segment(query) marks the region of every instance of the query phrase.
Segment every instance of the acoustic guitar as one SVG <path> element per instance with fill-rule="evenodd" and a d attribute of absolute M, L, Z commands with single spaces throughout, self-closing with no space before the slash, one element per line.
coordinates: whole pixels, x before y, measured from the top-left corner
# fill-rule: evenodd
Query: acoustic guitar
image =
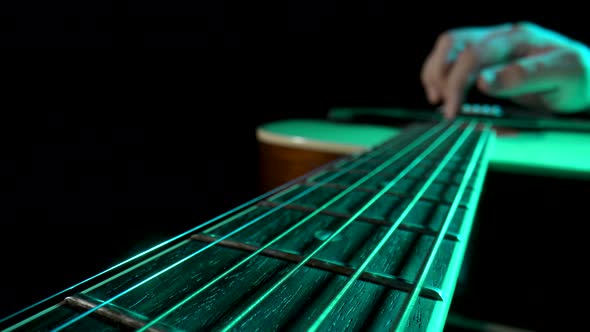
<path fill-rule="evenodd" d="M 361 331 L 440 331 L 444 328 L 459 279 L 488 167 L 502 167 L 502 156 L 511 152 L 497 149 L 503 145 L 497 134 L 501 132 L 489 117 L 461 117 L 453 121 L 442 121 L 432 114 L 422 119 L 416 111 L 402 127 L 336 123 L 337 122 L 291 121 L 268 124 L 258 129 L 264 186 L 270 188 L 261 195 L 54 295 L 0 320 L 5 331 L 115 331 L 126 330 L 149 331 Z M 590 165 L 582 160 L 590 155 L 590 144 L 566 162 L 570 167 L 555 166 L 564 174 L 578 176 L 585 173 Z M 540 168 L 548 167 L 543 159 L 529 160 Z"/>

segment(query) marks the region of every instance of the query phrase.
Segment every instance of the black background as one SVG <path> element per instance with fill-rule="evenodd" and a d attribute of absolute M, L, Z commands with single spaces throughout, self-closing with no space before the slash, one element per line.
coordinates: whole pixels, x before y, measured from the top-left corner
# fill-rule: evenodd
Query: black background
<path fill-rule="evenodd" d="M 419 80 L 420 67 L 438 34 L 452 27 L 530 20 L 586 42 L 590 37 L 581 5 L 543 6 L 518 8 L 497 3 L 471 2 L 469 6 L 370 0 L 352 6 L 338 1 L 295 1 L 274 5 L 231 4 L 209 1 L 113 1 L 41 2 L 23 1 L 0 4 L 0 41 L 3 51 L 1 132 L 2 174 L 2 305 L 1 316 L 62 289 L 255 196 L 257 169 L 255 127 L 265 122 L 292 117 L 323 117 L 331 106 L 426 106 Z M 516 207 L 531 194 L 524 188 L 506 200 Z M 500 175 L 495 175 L 490 191 L 501 195 L 502 186 L 510 181 Z M 559 183 L 547 191 L 552 192 L 577 185 Z"/>

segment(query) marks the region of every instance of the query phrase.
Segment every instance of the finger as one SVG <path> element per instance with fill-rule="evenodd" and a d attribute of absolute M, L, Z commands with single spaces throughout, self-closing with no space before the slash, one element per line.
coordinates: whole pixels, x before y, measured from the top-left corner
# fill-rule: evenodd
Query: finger
<path fill-rule="evenodd" d="M 521 45 L 525 31 L 516 27 L 512 27 L 502 26 L 477 43 L 466 48 L 461 52 L 450 71 L 446 80 L 444 88 L 444 94 L 445 104 L 443 109 L 445 117 L 450 118 L 454 117 L 458 110 L 462 102 L 467 89 L 471 86 L 475 79 L 475 76 L 482 67 L 504 62 L 511 58 L 516 52 L 520 52 L 519 45 Z"/>
<path fill-rule="evenodd" d="M 423 66 L 421 76 L 423 84 L 430 102 L 435 103 L 441 100 L 444 96 L 444 91 L 446 80 L 448 73 L 457 57 L 466 45 L 474 43 L 484 35 L 485 31 L 499 27 L 486 28 L 476 27 L 467 27 L 469 28 L 454 29 L 441 34 L 438 38 L 434 48 L 427 58 Z"/>
<path fill-rule="evenodd" d="M 484 32 L 493 28 L 469 27 L 467 28 L 455 29 L 447 31 L 439 36 L 432 51 L 427 58 L 422 69 L 422 81 L 427 93 L 436 101 L 443 97 L 445 82 L 449 71 L 457 57 L 466 45 L 474 43 L 483 36 Z"/>
<path fill-rule="evenodd" d="M 432 51 L 426 59 L 422 68 L 421 77 L 424 88 L 429 102 L 434 103 L 438 102 L 442 96 L 442 83 L 446 72 L 450 66 L 449 55 L 453 45 L 453 38 L 451 33 L 444 33 L 438 38 Z"/>
<path fill-rule="evenodd" d="M 567 51 L 557 50 L 518 59 L 506 65 L 499 65 L 484 69 L 479 75 L 477 84 L 480 91 L 490 96 L 507 98 L 511 97 L 548 92 L 558 88 L 560 85 L 576 79 L 580 76 L 582 65 L 577 55 Z"/>
<path fill-rule="evenodd" d="M 459 110 L 459 107 L 463 100 L 464 95 L 467 88 L 470 84 L 470 79 L 474 72 L 478 69 L 479 65 L 478 55 L 476 53 L 473 47 L 468 47 L 458 56 L 457 60 L 449 72 L 444 89 L 444 98 L 443 115 L 448 119 L 453 118 Z"/>
<path fill-rule="evenodd" d="M 501 24 L 499 25 L 484 27 L 467 27 L 449 30 L 439 36 L 432 51 L 427 57 L 422 68 L 421 75 L 422 83 L 428 99 L 431 103 L 435 103 L 444 97 L 444 93 L 447 76 L 454 62 L 467 45 L 476 43 L 487 38 L 492 38 L 497 35 L 506 33 L 515 29 L 513 24 Z"/>

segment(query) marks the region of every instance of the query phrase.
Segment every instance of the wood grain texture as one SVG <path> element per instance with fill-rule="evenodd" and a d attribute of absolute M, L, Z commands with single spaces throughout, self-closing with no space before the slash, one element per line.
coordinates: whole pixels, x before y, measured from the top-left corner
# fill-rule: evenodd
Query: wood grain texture
<path fill-rule="evenodd" d="M 139 329 L 147 323 L 142 318 L 138 317 L 124 308 L 116 308 L 113 306 L 108 305 L 96 310 L 93 314 L 94 316 L 124 330 L 134 330 Z M 101 303 L 89 298 L 80 296 L 73 296 L 65 298 L 65 304 L 72 308 L 77 309 L 82 312 L 96 307 Z M 149 332 L 168 332 L 164 329 L 159 329 L 151 327 L 146 330 Z"/>
<path fill-rule="evenodd" d="M 434 236 L 437 234 L 437 230 L 430 228 L 429 225 L 422 225 L 411 223 L 403 223 L 398 226 L 400 229 Z M 356 221 L 365 222 L 377 225 L 387 226 L 391 226 L 393 222 L 382 219 L 361 215 L 356 218 Z M 336 212 L 326 209 L 320 212 L 321 214 L 343 219 L 348 219 L 352 218 L 352 215 L 343 213 Z M 292 204 L 282 206 L 282 209 L 303 211 L 309 213 L 310 213 L 316 210 L 313 208 Z M 449 230 L 446 235 L 446 239 L 453 241 L 460 241 L 460 235 Z M 269 201 L 263 201 L 258 205 L 270 207 L 276 207 L 281 204 Z M 431 211 L 427 205 L 426 210 Z"/>
<path fill-rule="evenodd" d="M 387 287 L 391 289 L 395 289 L 408 292 L 412 290 L 413 285 L 409 284 L 406 280 L 383 274 L 378 274 L 364 271 L 360 276 L 359 280 L 371 282 L 375 284 Z M 356 270 L 337 262 L 311 258 L 304 265 L 311 267 L 346 276 L 352 276 Z M 304 260 L 304 256 L 292 253 L 283 250 L 265 249 L 258 254 L 262 256 L 280 259 L 294 263 L 299 263 Z M 229 240 L 221 240 L 217 245 L 228 248 L 242 250 L 248 252 L 254 252 L 260 249 L 260 246 L 252 245 L 241 242 Z M 420 295 L 433 300 L 439 301 L 443 300 L 437 291 L 424 286 Z M 219 239 L 217 238 L 202 234 L 194 234 L 191 239 L 202 242 L 211 243 Z"/>

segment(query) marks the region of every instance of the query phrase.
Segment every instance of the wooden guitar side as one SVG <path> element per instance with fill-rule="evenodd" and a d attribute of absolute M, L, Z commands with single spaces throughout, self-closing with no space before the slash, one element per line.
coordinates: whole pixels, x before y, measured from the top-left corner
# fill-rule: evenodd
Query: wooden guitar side
<path fill-rule="evenodd" d="M 315 150 L 302 149 L 267 143 L 259 141 L 259 168 L 260 190 L 264 192 L 271 190 L 289 181 L 305 174 L 329 162 L 339 158 L 345 154 Z"/>
<path fill-rule="evenodd" d="M 356 124 L 345 124 L 311 120 L 289 120 L 285 122 L 277 122 L 264 125 L 258 128 L 256 134 L 259 147 L 259 181 L 262 192 L 272 189 L 282 184 L 307 173 L 331 161 L 352 153 L 361 153 L 382 142 L 395 136 L 399 129 L 391 127 L 368 126 Z"/>

